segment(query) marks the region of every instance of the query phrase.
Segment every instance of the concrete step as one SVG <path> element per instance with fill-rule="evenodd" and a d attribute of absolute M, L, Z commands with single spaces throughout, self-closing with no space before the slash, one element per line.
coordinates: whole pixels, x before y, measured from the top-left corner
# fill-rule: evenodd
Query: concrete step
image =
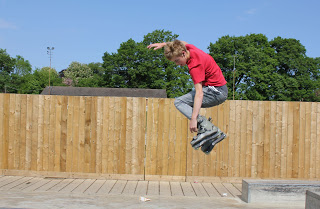
<path fill-rule="evenodd" d="M 309 190 L 317 192 L 320 192 L 320 181 L 312 181 L 290 180 L 259 180 L 247 179 L 249 180 L 244 179 L 242 182 L 242 200 L 248 203 L 255 202 L 266 202 L 266 200 L 273 202 L 280 202 L 305 201 L 306 197 L 306 191 Z"/>
<path fill-rule="evenodd" d="M 307 190 L 306 195 L 306 202 L 305 209 L 319 209 L 320 207 L 320 192 L 315 192 Z"/>

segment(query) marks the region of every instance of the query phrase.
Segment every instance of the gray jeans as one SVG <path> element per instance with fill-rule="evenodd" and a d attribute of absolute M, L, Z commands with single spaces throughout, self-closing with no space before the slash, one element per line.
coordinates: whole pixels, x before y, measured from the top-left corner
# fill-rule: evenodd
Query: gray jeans
<path fill-rule="evenodd" d="M 204 86 L 203 89 L 203 95 L 202 108 L 207 108 L 211 107 L 216 106 L 222 103 L 227 99 L 228 91 L 227 86 L 225 85 L 223 86 L 218 87 L 208 86 Z M 195 93 L 196 93 L 195 90 L 192 90 L 192 91 L 180 97 L 176 98 L 174 103 L 177 109 L 190 120 L 192 116 Z"/>

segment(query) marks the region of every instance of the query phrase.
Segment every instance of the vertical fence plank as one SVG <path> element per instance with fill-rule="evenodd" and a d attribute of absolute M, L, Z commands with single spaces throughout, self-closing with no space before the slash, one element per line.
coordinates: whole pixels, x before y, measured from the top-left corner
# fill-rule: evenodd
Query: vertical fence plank
<path fill-rule="evenodd" d="M 49 169 L 49 146 L 50 128 L 50 104 L 51 96 L 45 95 L 44 98 L 43 114 L 44 119 L 43 123 L 43 149 L 42 156 L 43 154 L 42 161 L 42 170 L 44 171 L 48 171 Z"/>
<path fill-rule="evenodd" d="M 282 132 L 281 137 L 282 135 L 281 142 L 281 157 L 280 155 L 281 163 L 281 173 L 280 177 L 282 178 L 286 178 L 287 174 L 287 167 L 288 149 L 288 103 L 286 102 L 281 102 L 282 104 L 282 121 L 281 125 L 282 129 L 281 128 Z"/>
<path fill-rule="evenodd" d="M 4 143 L 5 139 L 4 134 L 4 120 L 5 122 L 4 113 L 4 94 L 0 94 L 0 169 L 5 169 L 4 166 L 4 161 L 5 157 L 4 157 L 6 150 L 5 152 Z"/>
<path fill-rule="evenodd" d="M 316 178 L 316 165 L 317 163 L 316 158 L 316 154 L 317 136 L 317 103 L 311 103 L 311 113 L 310 130 L 311 130 L 310 137 L 311 137 L 310 142 L 310 174 L 309 178 Z"/>
<path fill-rule="evenodd" d="M 108 142 L 109 136 L 109 120 L 110 122 L 109 115 L 109 98 L 105 97 L 103 99 L 103 129 L 102 148 L 102 173 L 107 173 L 108 171 L 108 152 L 109 140 Z M 126 142 L 129 143 L 129 142 L 130 141 Z"/>
<path fill-rule="evenodd" d="M 73 164 L 73 125 L 74 107 L 74 101 L 76 97 L 68 97 L 67 110 L 67 124 L 66 129 L 67 127 L 66 143 L 66 172 L 72 172 Z"/>
<path fill-rule="evenodd" d="M 245 176 L 246 174 L 246 160 L 247 144 L 247 142 L 248 144 L 246 135 L 247 133 L 247 109 L 248 101 L 241 101 L 241 111 L 240 134 L 240 169 L 239 176 Z"/>
<path fill-rule="evenodd" d="M 8 143 L 8 169 L 14 169 L 14 148 L 15 130 L 15 108 L 16 98 L 15 94 L 11 94 L 10 96 L 9 115 L 9 125 L 8 130 L 9 128 Z"/>
<path fill-rule="evenodd" d="M 55 145 L 54 152 L 54 171 L 59 172 L 61 171 L 61 149 L 61 123 L 62 105 L 62 96 L 57 96 L 56 102 L 55 129 L 55 136 L 54 141 Z"/>
<path fill-rule="evenodd" d="M 319 153 L 320 147 L 320 103 L 318 103 L 317 106 L 317 133 L 316 150 L 319 150 L 316 153 L 316 178 L 320 178 L 320 164 L 317 162 L 320 162 L 320 151 Z"/>
<path fill-rule="evenodd" d="M 218 175 L 218 170 L 217 172 L 218 166 L 218 158 L 219 154 L 217 153 L 218 149 L 216 146 L 210 153 L 211 154 L 205 157 L 209 160 L 207 160 L 207 166 L 209 167 L 208 172 L 209 170 L 209 175 L 214 176 Z M 210 115 L 212 118 L 212 123 L 217 126 L 219 126 L 218 121 L 219 123 L 218 112 L 219 110 L 217 106 L 213 107 L 205 110 L 209 113 L 207 113 L 208 118 Z M 201 164 L 201 157 L 203 157 L 204 156 L 202 152 L 201 151 L 197 151 L 198 160 L 198 164 Z M 199 167 L 201 167 L 200 165 Z"/>
<path fill-rule="evenodd" d="M 266 135 L 266 141 L 270 141 L 270 143 L 268 146 L 269 149 L 268 156 L 266 156 L 265 168 L 266 166 L 269 172 L 265 173 L 265 177 L 269 177 L 274 178 L 275 176 L 276 156 L 277 132 L 276 134 L 277 126 L 277 107 L 276 102 L 271 102 L 271 109 L 269 109 L 270 113 L 270 118 L 268 119 L 270 123 L 269 133 L 267 137 Z"/>
<path fill-rule="evenodd" d="M 294 136 L 294 104 L 293 102 L 289 102 L 288 105 L 288 142 L 287 151 L 288 149 L 287 156 L 287 173 L 286 177 L 288 178 L 292 178 L 293 176 L 293 152 L 294 146 L 293 148 Z"/>
<path fill-rule="evenodd" d="M 247 126 L 247 131 L 246 136 L 247 140 L 246 159 L 246 171 L 245 176 L 247 177 L 251 177 L 252 156 L 252 148 L 253 144 L 252 142 L 253 124 L 253 103 L 252 101 L 248 101 L 247 106 L 247 122 L 246 120 Z M 229 110 L 231 114 L 231 106 L 229 109 Z M 229 157 L 231 157 L 230 155 Z M 230 152 L 231 154 L 231 151 Z"/>
<path fill-rule="evenodd" d="M 311 103 L 305 103 L 306 105 L 306 112 L 305 118 L 306 122 L 305 123 L 305 135 L 304 139 L 305 143 L 305 148 L 304 165 L 304 175 L 303 173 L 304 178 L 310 178 L 310 160 L 311 146 L 310 148 L 311 142 Z"/>
<path fill-rule="evenodd" d="M 91 115 L 92 97 L 85 97 L 85 117 L 84 136 L 84 171 L 85 173 L 89 173 L 91 168 L 91 164 L 90 166 L 91 160 L 91 122 L 92 124 Z"/>
<path fill-rule="evenodd" d="M 32 118 L 33 112 L 32 103 L 33 103 L 32 99 L 32 95 L 28 95 L 27 98 L 27 113 L 26 130 L 26 165 L 25 169 L 28 170 L 32 169 L 31 168 L 31 155 L 32 137 Z"/>
<path fill-rule="evenodd" d="M 102 97 L 98 97 L 97 100 L 97 109 L 96 113 L 97 123 L 96 127 L 97 131 L 96 148 L 96 171 L 97 173 L 101 173 L 102 171 L 102 147 L 103 129 L 103 99 Z M 126 121 L 125 118 L 124 120 Z M 107 121 L 107 118 L 106 119 Z"/>
<path fill-rule="evenodd" d="M 68 98 L 67 96 L 63 96 L 61 99 L 61 133 L 60 152 L 60 171 L 62 172 L 66 172 L 66 168 L 67 152 L 67 132 L 68 132 L 67 128 L 68 110 Z"/>
<path fill-rule="evenodd" d="M 108 119 L 109 117 L 109 124 L 108 122 L 109 127 L 108 128 L 109 132 L 107 142 L 108 140 L 108 166 L 107 173 L 113 173 L 114 163 L 114 140 L 113 142 L 114 136 L 114 131 L 115 113 L 115 98 L 113 97 L 111 98 L 109 98 L 109 114 Z"/>
<path fill-rule="evenodd" d="M 21 129 L 19 145 L 19 151 L 20 157 L 19 155 L 20 160 L 19 165 L 19 170 L 25 170 L 26 156 L 26 130 L 27 112 L 27 95 L 21 95 Z"/>
<path fill-rule="evenodd" d="M 78 167 L 80 159 L 80 133 L 79 133 L 81 121 L 80 118 L 81 111 L 80 113 L 80 97 L 74 97 L 73 102 L 73 116 L 72 125 L 73 123 L 72 130 L 72 166 L 71 170 L 74 172 L 78 172 L 79 171 L 79 167 Z"/>
<path fill-rule="evenodd" d="M 170 125 L 169 137 L 168 152 L 168 162 L 170 162 L 168 165 L 168 174 L 169 176 L 174 175 L 174 146 L 176 135 L 175 131 L 176 127 L 176 113 L 177 111 L 174 105 L 174 101 L 172 100 L 170 100 L 170 106 L 171 104 L 170 113 L 170 117 L 169 121 Z"/>
<path fill-rule="evenodd" d="M 50 120 L 50 124 L 49 129 L 50 129 L 49 134 L 49 158 L 48 162 L 49 166 L 48 167 L 48 171 L 54 171 L 55 166 L 55 144 L 56 122 L 56 112 L 57 100 L 57 96 L 51 96 L 50 102 L 50 106 L 49 111 L 50 112 L 49 116 Z"/>
<path fill-rule="evenodd" d="M 90 127 L 90 142 L 89 140 L 90 146 L 90 159 L 89 163 L 90 165 L 89 172 L 91 173 L 95 173 L 96 171 L 96 155 L 97 137 L 97 114 L 96 116 L 97 108 L 97 97 L 92 97 L 91 109 L 90 122 L 91 120 Z M 120 117 L 119 118 L 120 120 Z"/>
<path fill-rule="evenodd" d="M 236 133 L 235 129 L 236 125 L 236 113 L 235 109 L 236 105 L 236 101 L 232 100 L 234 101 L 230 101 L 230 117 L 229 122 L 230 120 L 229 131 L 229 160 L 228 165 L 229 163 L 228 170 L 228 176 L 233 177 L 235 176 L 235 170 L 234 172 L 235 164 L 235 137 Z"/>
<path fill-rule="evenodd" d="M 126 147 L 125 145 L 126 150 L 125 167 L 125 172 L 126 174 L 130 174 L 132 171 L 132 153 L 133 149 L 132 144 L 132 137 L 134 132 L 133 127 L 133 123 L 134 125 L 135 121 L 133 121 L 133 97 L 129 97 L 128 99 L 127 97 L 127 105 L 126 103 L 127 108 L 126 121 Z"/>
<path fill-rule="evenodd" d="M 299 170 L 299 156 L 300 146 L 299 142 L 300 130 L 300 105 L 298 102 L 294 102 L 293 105 L 293 133 L 292 152 L 292 177 L 294 178 L 298 178 Z"/>
<path fill-rule="evenodd" d="M 133 174 L 146 174 L 144 173 L 145 165 L 145 148 L 146 134 L 145 136 L 146 130 L 146 99 L 141 97 L 139 98 L 137 98 L 138 104 L 138 111 L 139 121 L 138 119 L 139 134 L 138 143 L 139 141 L 138 148 L 138 153 L 137 153 L 139 161 L 138 162 L 138 172 Z"/>
<path fill-rule="evenodd" d="M 38 128 L 38 132 L 37 137 L 38 137 L 37 142 L 37 160 L 36 162 L 38 171 L 42 171 L 43 169 L 43 153 L 44 127 L 44 97 L 43 95 L 39 95 L 38 112 L 39 112 L 38 116 L 38 120 L 37 124 Z"/>
<path fill-rule="evenodd" d="M 21 135 L 21 95 L 14 95 L 16 96 L 15 111 L 15 116 L 14 127 L 15 125 L 14 134 L 15 135 L 14 142 L 14 169 L 19 169 L 20 163 L 20 147 L 21 141 L 20 143 Z"/>
<path fill-rule="evenodd" d="M 258 162 L 258 147 L 259 129 L 259 103 L 256 101 L 254 101 L 253 104 L 253 136 L 252 145 L 253 143 L 252 150 L 252 162 L 251 177 L 257 177 L 258 171 L 257 172 Z"/>
<path fill-rule="evenodd" d="M 265 111 L 264 124 L 265 124 L 264 133 L 264 156 L 263 160 L 264 164 L 263 169 L 263 177 L 266 177 L 274 175 L 274 160 L 275 162 L 274 155 L 275 141 L 276 137 L 274 133 L 275 127 L 275 106 L 275 102 L 273 102 L 267 101 L 269 102 L 265 102 L 263 107 Z"/>
<path fill-rule="evenodd" d="M 238 134 L 240 133 L 241 133 L 241 123 L 239 122 L 237 123 L 236 124 L 236 132 L 237 134 L 235 136 L 235 156 L 234 154 L 235 160 L 235 169 L 234 167 L 235 175 L 236 177 L 240 176 L 240 161 L 241 155 L 240 157 L 241 147 L 241 134 Z M 242 101 L 238 100 L 236 102 L 236 121 L 241 121 L 241 102 Z"/>
<path fill-rule="evenodd" d="M 118 173 L 119 167 L 119 149 L 120 127 L 120 119 L 121 111 L 120 102 L 120 98 L 115 98 L 115 112 L 114 125 L 114 129 L 113 148 L 114 156 L 113 154 L 114 162 L 115 162 L 113 165 L 113 173 Z"/>
<path fill-rule="evenodd" d="M 164 109 L 164 113 L 163 120 L 164 121 L 163 126 L 164 124 L 163 133 L 163 138 L 162 145 L 163 149 L 161 159 L 162 157 L 162 166 L 161 175 L 167 175 L 168 173 L 168 164 L 171 163 L 168 159 L 168 152 L 169 136 L 170 122 L 169 124 L 170 112 L 170 108 L 171 108 L 169 99 L 165 99 Z M 148 126 L 147 129 L 148 131 Z"/>
<path fill-rule="evenodd" d="M 164 149 L 163 142 L 164 122 L 165 124 L 164 117 L 164 99 L 159 99 L 158 117 L 157 138 L 153 140 L 157 141 L 157 145 L 156 152 L 157 150 L 156 163 L 156 169 L 155 174 L 157 175 L 161 175 L 162 173 L 163 165 L 162 160 L 163 162 L 163 157 L 162 159 Z"/>
<path fill-rule="evenodd" d="M 118 173 L 121 174 L 125 174 L 126 166 L 125 168 L 126 153 L 127 155 L 126 148 L 126 127 L 127 107 L 127 99 L 124 97 L 123 96 L 120 100 L 120 106 L 121 110 L 120 115 L 120 129 L 119 154 L 119 163 L 118 161 L 119 166 Z"/>
<path fill-rule="evenodd" d="M 300 129 L 299 136 L 299 142 L 298 165 L 298 177 L 300 178 L 304 178 L 304 172 L 305 166 L 304 162 L 305 158 L 305 143 L 306 125 L 306 103 L 301 102 L 300 104 L 299 102 L 300 108 L 300 117 L 299 115 L 300 120 L 300 124 L 299 131 Z"/>
<path fill-rule="evenodd" d="M 87 172 L 87 168 L 85 158 L 85 152 L 86 154 L 85 146 L 86 134 L 85 136 L 86 122 L 87 124 L 86 117 L 86 97 L 80 97 L 80 105 L 79 109 L 80 113 L 79 128 L 79 143 L 78 147 L 79 151 L 78 158 L 78 172 Z"/>
<path fill-rule="evenodd" d="M 10 104 L 10 94 L 5 94 L 3 98 L 3 169 L 8 169 L 8 158 L 9 152 L 8 154 L 9 146 L 9 126 L 10 108 L 9 110 Z"/>

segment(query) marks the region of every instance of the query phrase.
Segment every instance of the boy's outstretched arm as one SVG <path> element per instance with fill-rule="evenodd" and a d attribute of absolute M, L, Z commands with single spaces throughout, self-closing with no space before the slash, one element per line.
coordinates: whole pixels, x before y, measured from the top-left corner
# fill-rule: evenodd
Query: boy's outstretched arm
<path fill-rule="evenodd" d="M 148 46 L 146 47 L 149 49 L 154 48 L 154 50 L 156 50 L 162 48 L 166 45 L 166 42 L 162 43 L 155 43 L 151 44 Z M 188 43 L 184 41 L 180 41 L 185 45 L 189 44 Z"/>
<path fill-rule="evenodd" d="M 166 45 L 165 41 L 164 43 L 157 43 L 151 44 L 148 46 L 146 47 L 149 49 L 154 48 L 154 50 L 156 50 L 162 48 Z"/>

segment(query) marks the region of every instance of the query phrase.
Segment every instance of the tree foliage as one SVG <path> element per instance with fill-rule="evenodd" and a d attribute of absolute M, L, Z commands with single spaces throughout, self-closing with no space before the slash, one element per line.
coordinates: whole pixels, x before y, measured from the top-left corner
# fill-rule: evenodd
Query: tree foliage
<path fill-rule="evenodd" d="M 168 96 L 173 97 L 181 95 L 191 90 L 192 86 L 190 80 L 190 76 L 188 75 L 188 71 L 186 67 L 180 67 L 169 61 L 163 56 L 163 50 L 151 50 L 147 49 L 147 46 L 152 43 L 159 42 L 165 42 L 172 41 L 179 36 L 172 34 L 172 32 L 160 30 L 157 30 L 146 35 L 142 42 L 136 42 L 130 38 L 127 42 L 122 43 L 116 53 L 109 54 L 107 51 L 103 57 L 103 66 L 105 69 L 104 79 L 106 87 L 137 88 L 166 89 Z"/>
<path fill-rule="evenodd" d="M 259 34 L 253 34 L 249 35 L 236 37 L 225 36 L 220 38 L 216 43 L 210 44 L 209 49 L 210 53 L 221 68 L 228 82 L 229 95 L 229 99 L 232 98 L 234 93 L 236 99 L 263 100 L 303 101 L 317 101 L 320 99 L 316 95 L 317 87 L 319 84 L 319 62 L 315 59 L 307 57 L 305 48 L 296 39 L 283 39 L 278 37 L 269 42 L 266 36 Z M 233 90 L 233 84 L 235 87 Z"/>

